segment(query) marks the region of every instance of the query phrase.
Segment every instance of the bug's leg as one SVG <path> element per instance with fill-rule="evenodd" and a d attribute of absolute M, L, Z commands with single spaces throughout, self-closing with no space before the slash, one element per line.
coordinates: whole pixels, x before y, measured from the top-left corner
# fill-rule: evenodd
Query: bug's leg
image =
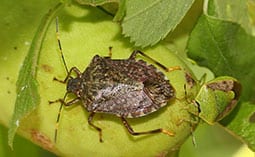
<path fill-rule="evenodd" d="M 129 133 L 135 136 L 140 135 L 147 134 L 162 133 L 166 134 L 170 136 L 174 136 L 175 134 L 172 132 L 165 130 L 161 128 L 147 131 L 139 132 L 135 132 L 132 128 L 128 123 L 126 119 L 123 117 L 121 117 L 121 121 L 122 120 L 124 126 L 125 126 Z"/>
<path fill-rule="evenodd" d="M 186 102 L 188 102 L 188 104 L 193 104 L 197 109 L 196 117 L 197 115 L 198 117 L 201 111 L 201 108 L 199 103 L 194 99 L 195 100 L 189 100 L 188 97 L 187 87 L 185 83 L 184 85 L 184 93 Z M 189 109 L 189 107 L 186 108 Z"/>
<path fill-rule="evenodd" d="M 201 112 L 201 108 L 199 103 L 195 100 L 194 101 L 193 100 L 194 104 L 197 108 L 197 115 L 198 117 Z"/>
<path fill-rule="evenodd" d="M 107 56 L 103 58 L 111 59 L 112 57 L 112 46 L 109 46 L 109 49 L 108 56 Z"/>
<path fill-rule="evenodd" d="M 112 46 L 110 46 L 109 49 L 108 57 L 111 58 L 112 56 Z"/>
<path fill-rule="evenodd" d="M 78 68 L 74 67 L 72 67 L 68 72 L 66 78 L 63 80 L 57 79 L 55 76 L 53 79 L 54 81 L 58 81 L 58 82 L 66 84 L 64 83 L 68 82 L 67 81 L 69 77 L 70 79 L 72 72 L 75 72 L 77 76 L 77 77 L 81 77 L 82 75 L 82 74 L 79 70 Z"/>
<path fill-rule="evenodd" d="M 94 128 L 99 132 L 99 138 L 100 142 L 103 142 L 102 137 L 102 129 L 93 124 L 92 121 L 95 114 L 95 112 L 92 112 L 89 116 L 88 121 L 89 125 L 90 125 Z"/>
<path fill-rule="evenodd" d="M 163 69 L 164 71 L 169 72 L 177 70 L 181 70 L 181 67 L 179 66 L 170 67 L 168 68 L 154 59 L 147 55 L 143 52 L 139 50 L 135 50 L 135 52 L 134 50 L 129 58 L 130 59 L 135 59 L 135 58 L 138 53 L 147 58 Z"/>
<path fill-rule="evenodd" d="M 194 132 L 197 126 L 200 121 L 200 118 L 198 117 L 193 117 L 193 119 L 182 119 L 177 122 L 176 125 L 179 126 L 183 123 L 188 123 L 190 126 L 190 135 L 192 138 L 192 142 L 195 148 L 196 146 L 197 148 L 196 138 L 194 134 Z"/>
<path fill-rule="evenodd" d="M 58 99 L 53 101 L 49 101 L 49 104 L 58 103 L 59 102 L 65 106 L 71 106 L 71 105 L 76 103 L 80 101 L 80 98 L 76 97 L 78 98 L 75 98 L 69 101 L 70 102 L 65 102 L 64 99 Z"/>
<path fill-rule="evenodd" d="M 192 138 L 192 142 L 195 148 L 196 146 L 197 148 L 196 138 L 194 134 L 195 130 L 197 126 L 200 121 L 199 117 L 197 120 L 197 122 L 193 121 L 195 122 L 191 122 L 189 123 L 190 127 L 190 134 Z"/>
<path fill-rule="evenodd" d="M 196 127 L 200 120 L 199 115 L 201 111 L 200 104 L 195 100 L 189 100 L 188 97 L 187 88 L 187 84 L 189 85 L 188 83 L 186 84 L 185 82 L 184 87 L 184 89 L 185 99 L 188 104 L 189 105 L 193 105 L 195 106 L 197 110 L 194 116 L 191 112 L 190 114 L 192 114 L 193 119 L 182 119 L 178 121 L 176 125 L 178 126 L 182 124 L 184 122 L 188 123 L 190 126 L 190 134 L 192 138 L 192 142 L 195 147 L 197 147 L 196 140 L 194 133 L 194 131 Z M 186 108 L 184 109 L 189 111 L 189 106 L 185 107 Z M 188 82 L 190 81 L 186 81 Z"/>

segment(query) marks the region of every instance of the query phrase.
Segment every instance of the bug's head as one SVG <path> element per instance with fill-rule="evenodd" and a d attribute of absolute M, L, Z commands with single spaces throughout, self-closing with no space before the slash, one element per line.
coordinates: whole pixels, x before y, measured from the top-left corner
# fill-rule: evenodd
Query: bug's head
<path fill-rule="evenodd" d="M 67 83 L 67 87 L 66 89 L 68 93 L 73 93 L 78 96 L 81 94 L 82 90 L 82 79 L 78 77 L 74 78 L 70 78 Z"/>

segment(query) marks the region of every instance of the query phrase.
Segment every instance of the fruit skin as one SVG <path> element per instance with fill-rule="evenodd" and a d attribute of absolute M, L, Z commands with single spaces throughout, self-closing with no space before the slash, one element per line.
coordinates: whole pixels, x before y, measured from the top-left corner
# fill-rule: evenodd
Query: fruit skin
<path fill-rule="evenodd" d="M 175 132 L 175 137 L 170 137 L 164 134 L 147 135 L 135 137 L 130 135 L 117 117 L 112 115 L 102 114 L 95 115 L 94 124 L 103 128 L 103 136 L 104 142 L 100 143 L 98 139 L 98 133 L 95 129 L 90 127 L 87 122 L 88 116 L 88 112 L 79 104 L 76 106 L 64 109 L 61 116 L 59 127 L 59 134 L 57 143 L 54 143 L 54 135 L 55 125 L 59 104 L 48 105 L 48 101 L 62 98 L 65 92 L 65 85 L 52 81 L 54 77 L 61 78 L 66 78 L 65 70 L 61 62 L 56 40 L 55 35 L 55 23 L 53 22 L 50 26 L 41 51 L 41 55 L 38 67 L 37 79 L 39 83 L 39 91 L 41 98 L 41 102 L 39 106 L 33 113 L 29 115 L 19 124 L 20 126 L 18 133 L 36 143 L 44 148 L 61 156 L 142 156 L 156 156 L 165 152 L 176 151 L 190 134 L 190 125 L 187 121 L 193 117 L 186 109 L 188 104 L 186 101 L 183 86 L 186 83 L 184 70 L 165 73 L 176 90 L 176 99 L 172 101 L 165 107 L 147 116 L 128 120 L 135 131 L 145 131 L 158 128 L 163 128 Z M 133 50 L 132 46 L 127 39 L 123 39 L 119 25 L 110 21 L 112 18 L 95 8 L 86 9 L 71 5 L 66 7 L 59 15 L 60 27 L 60 36 L 66 61 L 69 67 L 76 66 L 80 69 L 85 69 L 94 55 L 97 54 L 104 56 L 108 56 L 108 47 L 113 45 L 113 58 L 127 58 Z M 183 69 L 188 70 L 184 63 L 176 56 L 164 47 L 159 45 L 153 48 L 142 50 L 147 54 L 154 58 L 161 63 L 168 67 L 179 66 Z M 79 18 L 85 18 L 85 23 L 77 20 Z M 14 72 L 10 74 L 11 78 L 17 76 Z M 15 81 L 10 85 L 15 89 Z M 24 58 L 21 55 L 16 57 Z M 7 112 L 12 113 L 13 109 Z M 12 98 L 16 97 L 12 94 Z M 98 18 L 102 19 L 97 21 Z"/>

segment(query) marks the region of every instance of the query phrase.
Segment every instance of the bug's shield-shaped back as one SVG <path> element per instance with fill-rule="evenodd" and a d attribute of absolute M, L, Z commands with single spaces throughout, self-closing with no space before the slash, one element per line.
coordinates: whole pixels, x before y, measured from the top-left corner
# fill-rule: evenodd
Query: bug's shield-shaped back
<path fill-rule="evenodd" d="M 143 116 L 153 112 L 157 110 L 166 104 L 169 100 L 175 96 L 175 91 L 163 73 L 156 69 L 156 67 L 152 65 L 148 65 L 145 61 L 141 60 L 136 61 L 135 59 L 114 60 L 108 57 L 95 56 L 90 64 L 84 72 L 83 75 L 84 82 L 83 86 L 85 94 L 84 100 L 89 98 L 91 103 L 86 105 L 88 111 L 95 112 L 100 112 L 113 114 L 121 117 L 125 117 L 134 118 Z"/>

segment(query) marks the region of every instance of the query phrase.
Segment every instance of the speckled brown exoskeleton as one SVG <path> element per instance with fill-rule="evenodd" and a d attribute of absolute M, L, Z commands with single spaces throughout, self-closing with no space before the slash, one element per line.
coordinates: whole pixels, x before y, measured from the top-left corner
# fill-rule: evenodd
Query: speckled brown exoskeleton
<path fill-rule="evenodd" d="M 58 126 L 60 115 L 63 105 L 69 106 L 78 102 L 81 102 L 82 106 L 89 112 L 88 123 L 99 132 L 99 138 L 102 143 L 102 129 L 98 126 L 94 125 L 92 121 L 95 114 L 100 113 L 105 113 L 112 114 L 120 118 L 129 133 L 133 135 L 138 135 L 156 133 L 164 133 L 170 136 L 174 136 L 173 132 L 160 128 L 152 130 L 139 132 L 134 131 L 126 119 L 131 118 L 137 118 L 149 115 L 149 114 L 158 110 L 167 104 L 167 102 L 175 98 L 175 89 L 170 83 L 166 76 L 153 65 L 147 63 L 143 60 L 136 60 L 136 56 L 139 54 L 145 57 L 157 65 L 165 71 L 179 70 L 181 68 L 177 66 L 176 67 L 168 68 L 153 59 L 141 51 L 137 50 L 133 51 L 129 58 L 125 59 L 111 59 L 111 49 L 108 57 L 102 57 L 98 55 L 95 55 L 86 69 L 82 73 L 78 68 L 72 67 L 69 71 L 64 60 L 60 41 L 58 33 L 58 24 L 56 21 L 56 30 L 59 48 L 61 53 L 64 65 L 67 71 L 67 77 L 62 81 L 55 78 L 53 79 L 63 83 L 67 83 L 66 91 L 67 91 L 63 99 L 59 99 L 55 101 L 50 101 L 50 103 L 61 102 L 59 113 L 57 119 L 57 126 Z M 73 94 L 77 97 L 67 102 L 65 100 L 68 94 Z M 57 128 L 56 126 L 55 135 L 55 142 L 57 137 Z"/>

